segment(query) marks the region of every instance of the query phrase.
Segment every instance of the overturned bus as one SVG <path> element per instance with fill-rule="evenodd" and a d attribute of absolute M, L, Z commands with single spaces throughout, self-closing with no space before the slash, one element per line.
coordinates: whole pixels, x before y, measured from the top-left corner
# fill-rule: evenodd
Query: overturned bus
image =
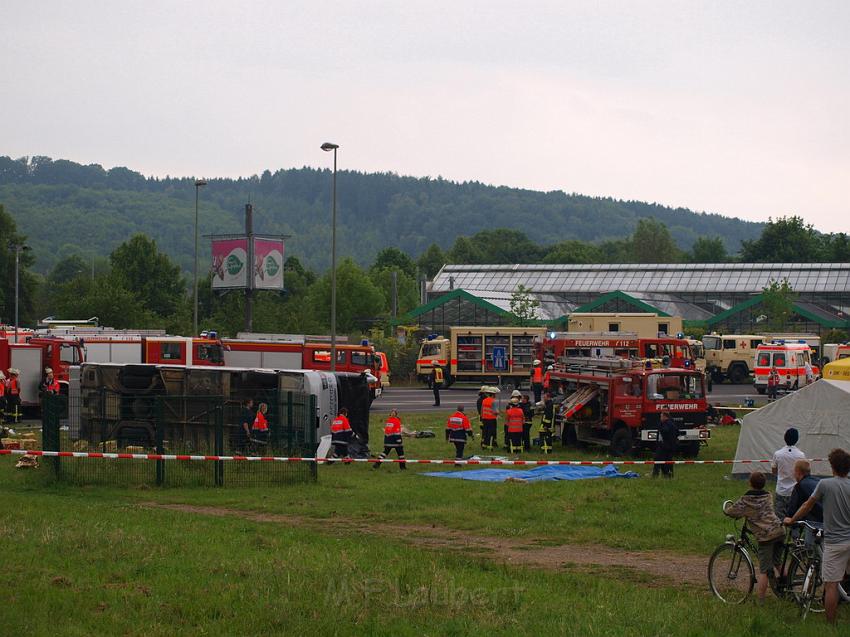
<path fill-rule="evenodd" d="M 240 443 L 244 401 L 254 399 L 254 412 L 260 403 L 266 403 L 270 437 L 268 449 L 313 451 L 320 437 L 329 433 L 332 420 L 342 407 L 348 408 L 351 426 L 364 444 L 368 443 L 369 413 L 371 402 L 368 374 L 337 373 L 309 370 L 279 370 L 224 367 L 191 367 L 149 364 L 85 363 L 80 368 L 78 393 L 71 387 L 70 424 L 71 439 L 87 446 L 125 448 L 129 446 L 178 452 L 239 453 L 246 451 Z"/>

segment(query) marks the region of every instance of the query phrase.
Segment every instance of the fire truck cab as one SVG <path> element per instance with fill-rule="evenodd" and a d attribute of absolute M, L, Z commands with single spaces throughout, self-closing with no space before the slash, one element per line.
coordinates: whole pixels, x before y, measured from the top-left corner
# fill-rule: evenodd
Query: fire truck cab
<path fill-rule="evenodd" d="M 551 378 L 556 391 L 564 396 L 559 412 L 562 428 L 562 440 L 567 444 L 578 442 L 606 445 L 610 447 L 612 455 L 623 456 L 635 448 L 646 447 L 655 448 L 661 412 L 668 410 L 679 428 L 679 448 L 684 453 L 694 457 L 711 436 L 706 426 L 707 410 L 704 374 L 692 369 L 668 368 L 647 368 L 644 363 L 616 358 L 580 358 L 567 359 L 553 371 Z"/>
<path fill-rule="evenodd" d="M 806 341 L 796 341 L 777 340 L 758 345 L 755 356 L 755 376 L 754 383 L 757 390 L 761 395 L 767 392 L 768 378 L 772 368 L 776 369 L 779 375 L 779 387 L 788 390 L 796 389 L 810 383 L 819 376 L 821 370 L 812 362 L 812 350 Z M 807 377 L 807 364 L 811 373 Z"/>

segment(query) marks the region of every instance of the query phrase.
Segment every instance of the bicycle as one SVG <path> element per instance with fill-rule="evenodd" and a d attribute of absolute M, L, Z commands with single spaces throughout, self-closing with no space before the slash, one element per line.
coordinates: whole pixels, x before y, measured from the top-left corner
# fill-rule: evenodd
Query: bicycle
<path fill-rule="evenodd" d="M 804 618 L 808 612 L 823 612 L 823 589 L 820 577 L 820 539 L 823 530 L 818 526 L 802 520 L 796 526 L 798 530 L 808 529 L 813 533 L 814 542 L 807 544 L 804 533 L 795 534 L 789 529 L 784 542 L 778 577 L 774 576 L 768 577 L 771 588 L 777 597 L 791 600 L 800 605 Z M 708 571 L 709 585 L 714 595 L 726 603 L 741 604 L 748 599 L 756 583 L 755 567 L 751 555 L 758 553 L 757 540 L 744 521 L 736 534 L 728 534 L 725 541 L 716 548 L 709 561 Z M 848 600 L 843 588 L 839 585 L 839 597 Z M 731 502 L 726 500 L 723 505 L 723 511 Z M 738 520 L 733 520 L 733 524 L 737 530 Z"/>

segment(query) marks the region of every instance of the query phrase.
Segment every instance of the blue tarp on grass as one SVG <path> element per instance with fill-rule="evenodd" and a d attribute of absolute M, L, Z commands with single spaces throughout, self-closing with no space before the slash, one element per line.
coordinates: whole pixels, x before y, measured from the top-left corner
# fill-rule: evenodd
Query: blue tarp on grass
<path fill-rule="evenodd" d="M 543 481 L 576 480 L 604 478 L 638 478 L 639 474 L 632 472 L 620 472 L 614 465 L 596 466 L 585 466 L 554 465 L 536 467 L 530 470 L 488 469 L 466 470 L 422 473 L 422 475 L 437 477 L 489 482 L 502 482 L 509 478 L 517 478 L 530 482 Z"/>

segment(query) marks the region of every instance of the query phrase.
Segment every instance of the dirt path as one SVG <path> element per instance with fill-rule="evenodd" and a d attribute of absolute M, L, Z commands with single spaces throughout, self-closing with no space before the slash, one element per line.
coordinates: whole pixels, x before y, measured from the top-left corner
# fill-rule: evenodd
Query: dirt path
<path fill-rule="evenodd" d="M 490 559 L 513 565 L 551 570 L 611 571 L 621 577 L 623 568 L 629 569 L 646 586 L 690 585 L 706 588 L 707 558 L 655 551 L 651 552 L 631 551 L 596 545 L 592 546 L 576 544 L 539 544 L 526 539 L 483 536 L 438 526 L 408 525 L 334 518 L 322 519 L 282 514 L 272 514 L 217 507 L 147 502 L 140 506 L 217 517 L 233 517 L 256 522 L 276 523 L 307 528 L 326 533 L 331 529 L 342 531 L 357 531 L 399 539 L 419 547 L 436 550 L 462 550 Z"/>

